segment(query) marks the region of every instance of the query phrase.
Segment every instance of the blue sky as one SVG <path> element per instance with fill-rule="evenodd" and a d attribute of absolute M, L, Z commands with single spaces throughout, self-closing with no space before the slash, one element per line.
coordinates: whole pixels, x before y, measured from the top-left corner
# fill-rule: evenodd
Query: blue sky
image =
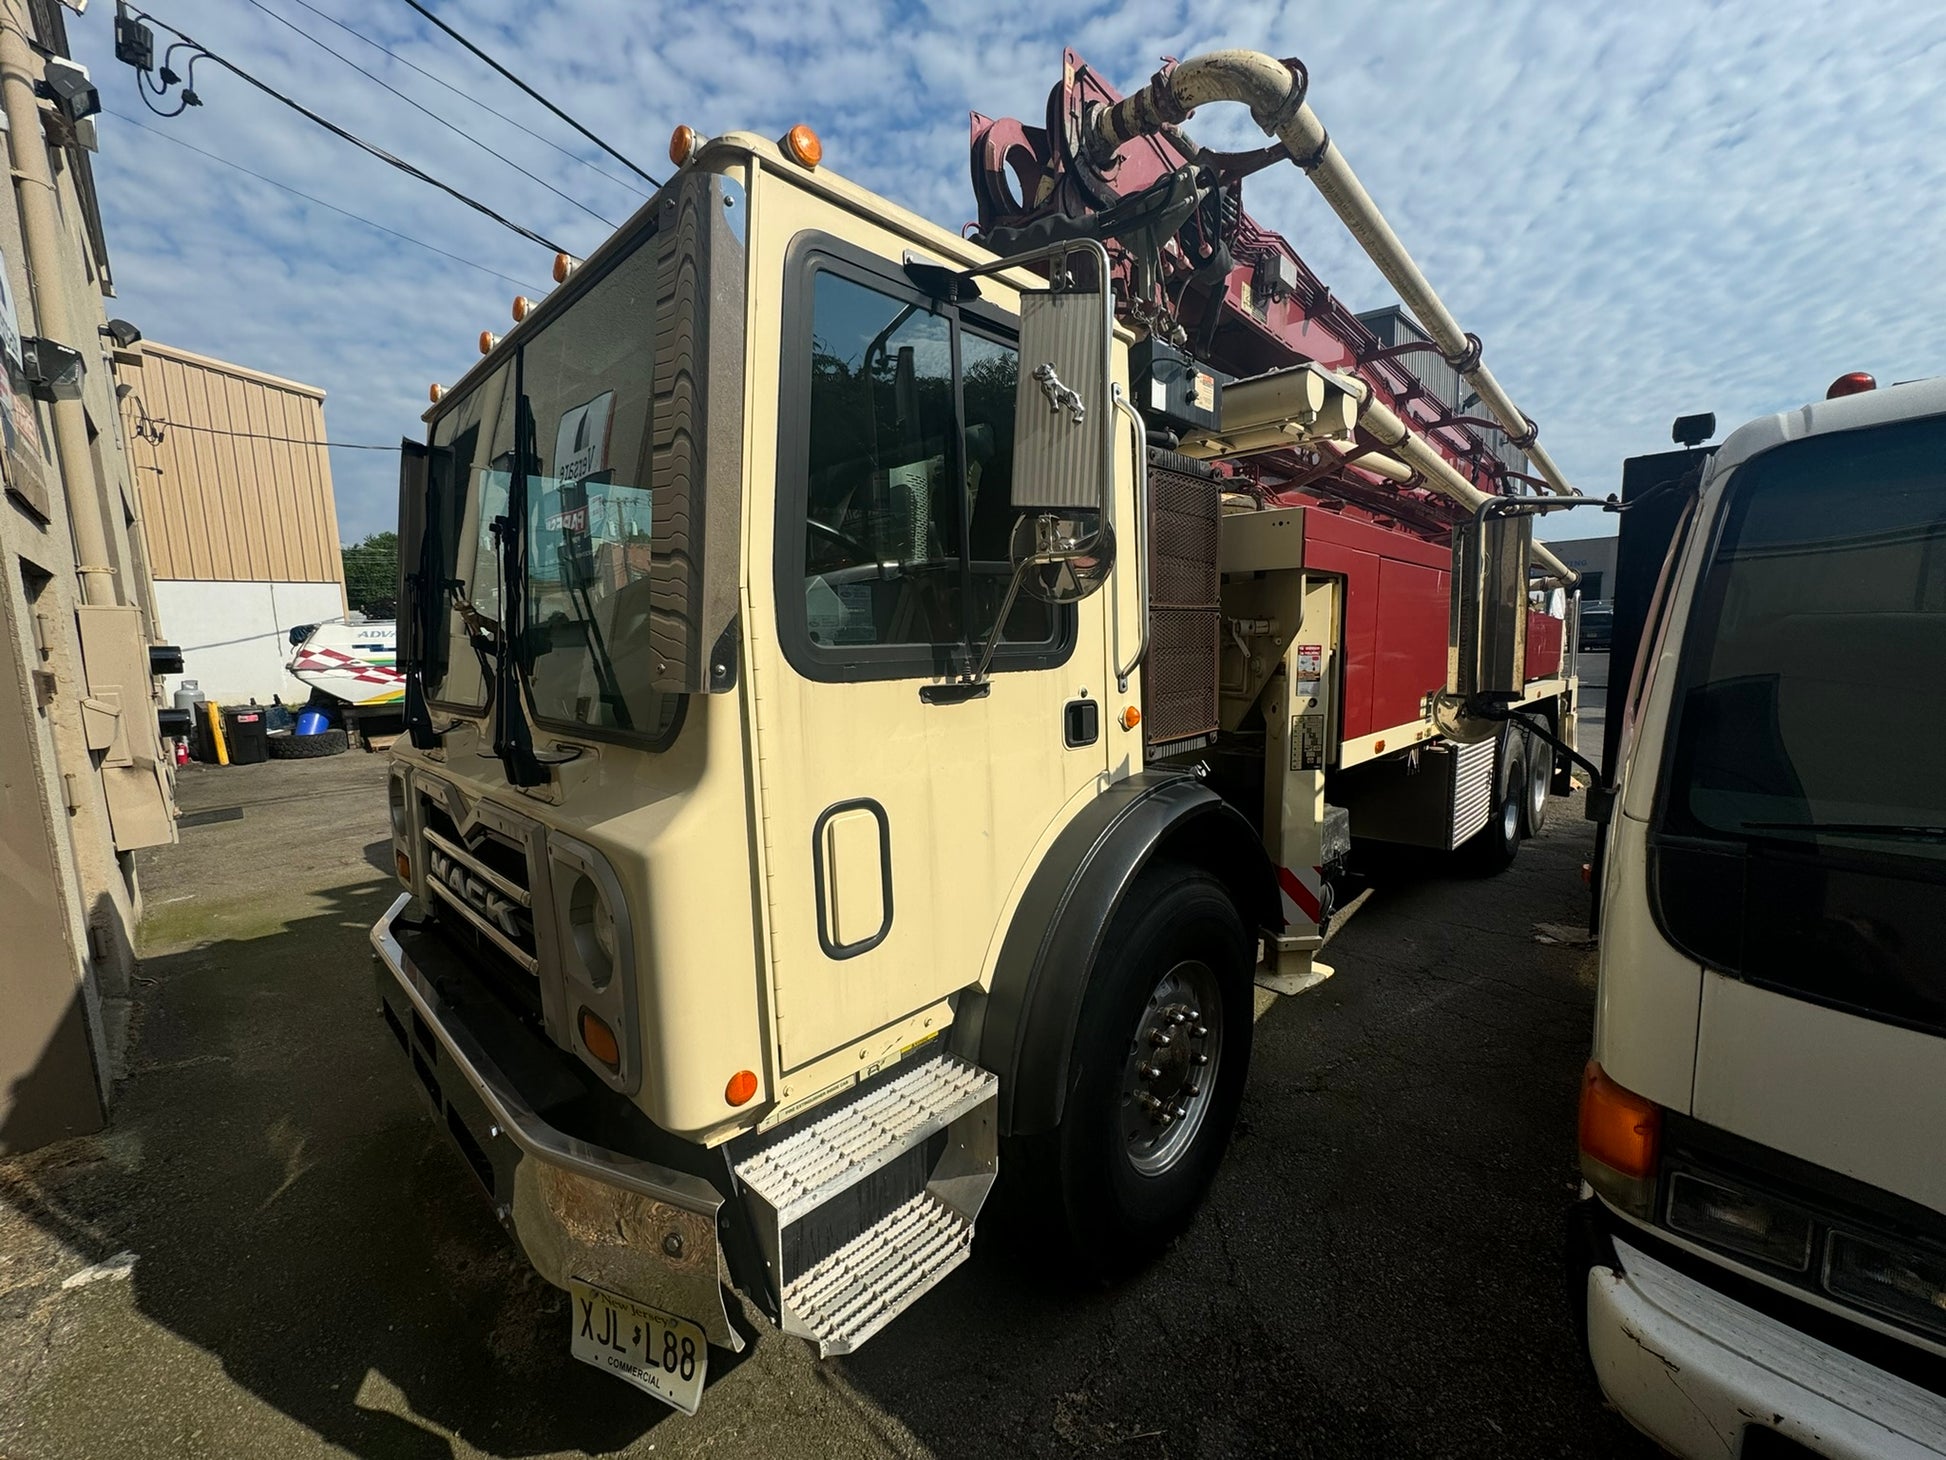
<path fill-rule="evenodd" d="M 877 0 L 650 6 L 635 0 L 428 0 L 444 16 L 659 177 L 671 127 L 777 133 L 802 120 L 822 134 L 827 165 L 954 229 L 971 216 L 966 112 L 1039 118 L 1066 44 L 1128 90 L 1169 56 L 1236 44 L 1306 59 L 1314 107 L 1408 245 L 1578 486 L 1612 490 L 1622 457 L 1665 446 L 1674 415 L 1713 408 L 1724 426 L 1817 396 L 1837 373 L 1867 368 L 1883 382 L 1939 373 L 1946 286 L 1937 243 L 1946 184 L 1946 7 L 1877 1 L 1596 6 L 1575 0 L 1296 6 L 1253 0 L 1211 5 L 892 4 Z M 103 1 L 69 28 L 105 99 L 97 174 L 119 298 L 111 307 L 155 339 L 323 386 L 331 439 L 384 444 L 419 431 L 429 381 L 452 381 L 475 359 L 478 330 L 505 328 L 512 295 L 548 284 L 550 254 L 334 139 L 207 62 L 194 77 L 204 105 L 168 121 L 146 112 L 133 72 L 112 60 L 112 7 Z M 479 140 L 607 219 L 622 220 L 642 199 L 319 18 L 323 11 L 620 178 L 636 181 L 393 0 L 154 0 L 155 14 L 319 111 L 584 255 L 608 227 L 469 142 Z M 1391 303 L 1387 288 L 1293 168 L 1248 182 L 1245 206 L 1285 235 L 1338 294 L 1359 309 Z M 396 463 L 388 452 L 334 451 L 340 525 L 348 540 L 392 524 Z M 217 164 L 167 139 L 178 139 L 469 260 L 456 263 Z M 454 124 L 444 128 L 265 13 L 281 15 Z M 1253 129 L 1239 108 L 1199 116 L 1198 136 L 1245 145 Z M 1602 530 L 1596 522 L 1562 522 L 1552 535 Z"/>

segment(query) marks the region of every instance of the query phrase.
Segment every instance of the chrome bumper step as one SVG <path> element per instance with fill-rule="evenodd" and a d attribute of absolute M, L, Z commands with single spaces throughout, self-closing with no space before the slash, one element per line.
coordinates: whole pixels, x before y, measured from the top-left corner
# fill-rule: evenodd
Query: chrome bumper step
<path fill-rule="evenodd" d="M 733 1162 L 745 1204 L 762 1241 L 785 1331 L 818 1343 L 821 1355 L 850 1352 L 931 1288 L 968 1255 L 976 1217 L 997 1167 L 997 1077 L 948 1053 L 932 1055 L 765 1137 Z"/>
<path fill-rule="evenodd" d="M 836 1252 L 798 1277 L 783 1293 L 784 1308 L 816 1336 L 823 1354 L 852 1352 L 969 1256 L 975 1223 L 929 1193 L 922 1191 Z"/>

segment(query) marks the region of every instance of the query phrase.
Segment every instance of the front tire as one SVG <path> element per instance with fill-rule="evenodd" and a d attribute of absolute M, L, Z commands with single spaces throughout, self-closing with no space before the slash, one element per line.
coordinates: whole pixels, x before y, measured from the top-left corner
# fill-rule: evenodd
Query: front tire
<path fill-rule="evenodd" d="M 1052 1132 L 1010 1142 L 1001 1169 L 1020 1183 L 1015 1211 L 1053 1239 L 1069 1266 L 1099 1280 L 1119 1275 L 1150 1259 L 1186 1228 L 1207 1193 L 1232 1134 L 1247 1074 L 1252 1031 L 1251 939 L 1225 886 L 1205 871 L 1164 862 L 1145 870 L 1128 892 L 1103 941 L 1080 1011 L 1062 1120 Z"/>

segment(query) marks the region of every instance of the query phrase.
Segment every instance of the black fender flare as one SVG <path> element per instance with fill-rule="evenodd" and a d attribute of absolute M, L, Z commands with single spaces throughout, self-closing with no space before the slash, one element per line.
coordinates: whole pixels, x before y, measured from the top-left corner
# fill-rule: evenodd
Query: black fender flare
<path fill-rule="evenodd" d="M 1159 854 L 1206 868 L 1230 888 L 1247 928 L 1277 930 L 1283 921 L 1275 869 L 1251 823 L 1200 780 L 1180 772 L 1142 772 L 1117 782 L 1099 795 L 1061 831 L 1037 867 L 1006 931 L 980 1016 L 956 1030 L 956 1049 L 999 1077 L 999 1130 L 1004 1136 L 1052 1130 L 1062 1115 L 1069 1089 L 1071 1056 L 1082 1001 L 1104 934 L 1137 875 Z"/>

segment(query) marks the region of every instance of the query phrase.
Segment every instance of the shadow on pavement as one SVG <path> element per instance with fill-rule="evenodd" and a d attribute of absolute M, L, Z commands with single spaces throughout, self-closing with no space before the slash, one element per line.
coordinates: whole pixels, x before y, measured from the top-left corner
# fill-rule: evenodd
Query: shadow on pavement
<path fill-rule="evenodd" d="M 113 1138 L 81 1138 L 0 1167 L 0 1199 L 90 1263 L 126 1249 L 138 1255 L 129 1281 L 138 1313 L 217 1358 L 229 1379 L 326 1440 L 364 1457 L 446 1457 L 454 1452 L 442 1429 L 496 1455 L 620 1448 L 667 1418 L 670 1411 L 567 1356 L 568 1298 L 537 1278 L 501 1234 L 466 1170 L 434 1130 L 375 1015 L 367 930 L 396 893 L 391 882 L 371 882 L 320 895 L 326 909 L 268 937 L 227 941 L 145 961 L 139 1045 L 114 1113 Z M 46 1379 L 26 1400 L 26 1455 L 127 1453 L 127 1434 L 200 1434 L 207 1453 L 263 1453 L 254 1425 L 275 1424 L 150 1364 L 194 1363 L 174 1346 L 148 1342 L 132 1369 L 124 1315 L 112 1300 L 65 1294 L 82 1327 L 50 1357 Z"/>

